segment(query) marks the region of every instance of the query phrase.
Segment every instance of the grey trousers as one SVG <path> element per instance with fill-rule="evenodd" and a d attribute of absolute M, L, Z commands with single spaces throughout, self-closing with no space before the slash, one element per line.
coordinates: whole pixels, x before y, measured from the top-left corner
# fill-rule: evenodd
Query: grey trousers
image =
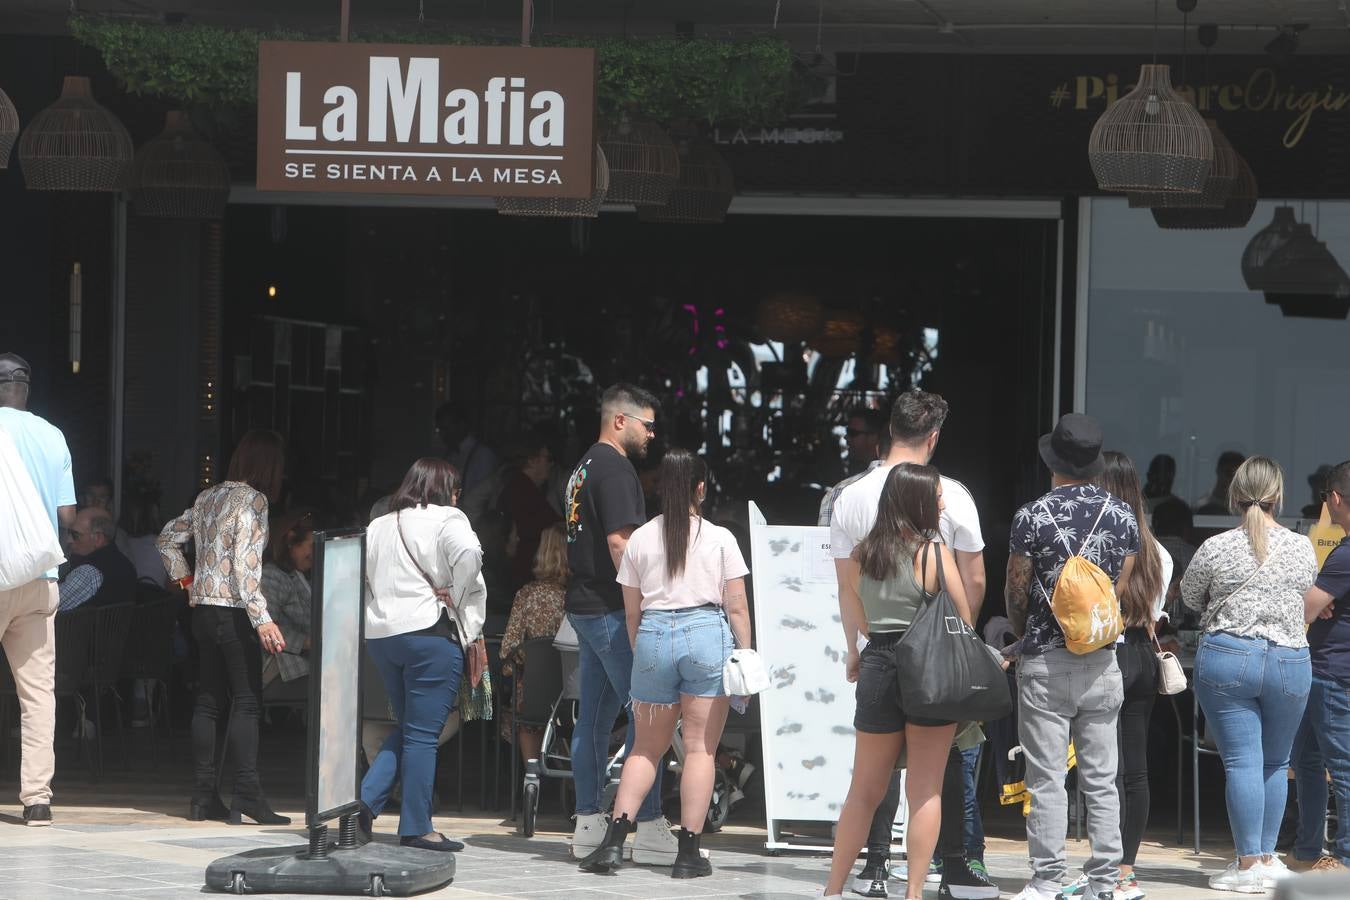
<path fill-rule="evenodd" d="M 1083 870 L 1091 882 L 1087 897 L 1114 889 L 1122 853 L 1119 799 L 1116 782 L 1118 761 L 1117 718 L 1123 699 L 1123 685 L 1113 646 L 1080 656 L 1060 647 L 1038 656 L 1025 657 L 1018 663 L 1019 735 L 1026 762 L 1026 784 L 1032 799 L 1026 826 L 1033 880 L 1047 884 L 1061 884 L 1066 873 L 1065 844 L 1068 825 L 1068 800 L 1065 785 L 1068 745 L 1073 740 L 1080 787 L 1086 799 L 1091 855 Z"/>

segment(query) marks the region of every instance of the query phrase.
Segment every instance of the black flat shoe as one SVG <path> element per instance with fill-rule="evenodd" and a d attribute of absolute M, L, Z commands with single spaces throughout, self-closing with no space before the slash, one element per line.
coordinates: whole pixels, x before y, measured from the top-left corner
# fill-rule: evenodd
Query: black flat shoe
<path fill-rule="evenodd" d="M 374 815 L 367 805 L 361 802 L 357 816 L 357 824 L 359 835 L 367 844 L 373 840 L 373 823 Z"/>
<path fill-rule="evenodd" d="M 274 813 L 265 799 L 253 804 L 237 803 L 231 806 L 228 815 L 228 822 L 232 825 L 241 825 L 243 817 L 247 817 L 255 823 L 264 826 L 283 826 L 291 824 L 291 818 Z"/>
<path fill-rule="evenodd" d="M 196 822 L 210 820 L 227 821 L 230 815 L 230 811 L 221 800 L 218 795 L 213 795 L 210 799 L 205 801 L 194 799 L 190 801 L 188 820 Z"/>
<path fill-rule="evenodd" d="M 459 852 L 466 848 L 462 842 L 449 839 L 439 834 L 440 840 L 429 840 L 420 836 L 405 836 L 400 838 L 400 846 L 442 852 Z"/>

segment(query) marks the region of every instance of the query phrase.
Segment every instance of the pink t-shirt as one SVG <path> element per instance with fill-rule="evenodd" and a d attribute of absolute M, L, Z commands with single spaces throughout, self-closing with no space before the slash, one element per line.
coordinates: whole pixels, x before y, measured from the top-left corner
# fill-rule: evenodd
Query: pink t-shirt
<path fill-rule="evenodd" d="M 684 609 L 711 603 L 721 605 L 723 588 L 727 581 L 750 573 L 735 539 L 727 529 L 696 517 L 690 518 L 690 538 L 684 570 L 674 580 L 669 577 L 662 529 L 663 517 L 658 516 L 632 533 L 621 561 L 617 578 L 619 584 L 640 589 L 643 597 L 642 609 Z"/>

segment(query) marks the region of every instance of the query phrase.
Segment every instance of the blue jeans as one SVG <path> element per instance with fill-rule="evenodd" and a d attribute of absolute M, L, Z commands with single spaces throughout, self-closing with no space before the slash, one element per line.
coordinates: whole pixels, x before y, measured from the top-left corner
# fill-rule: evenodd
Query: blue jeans
<path fill-rule="evenodd" d="M 1287 771 L 1293 739 L 1302 719 L 1312 680 L 1309 649 L 1284 647 L 1262 639 L 1217 632 L 1202 636 L 1196 658 L 1196 694 L 1212 729 L 1226 772 L 1226 797 L 1231 829 L 1239 856 L 1273 855 L 1287 799 Z"/>
<path fill-rule="evenodd" d="M 617 611 L 598 615 L 567 614 L 578 637 L 580 690 L 579 711 L 572 738 L 572 767 L 577 799 L 576 815 L 591 815 L 601 812 L 602 795 L 607 778 L 610 734 L 619 712 L 628 703 L 633 667 L 633 656 L 624 613 Z M 658 766 L 654 785 L 639 810 L 637 821 L 650 821 L 661 817 L 662 768 Z M 624 753 L 632 749 L 635 733 L 634 720 L 629 716 Z"/>
<path fill-rule="evenodd" d="M 432 832 L 432 801 L 439 737 L 456 700 L 463 667 L 463 654 L 459 645 L 440 635 L 408 634 L 367 640 L 368 651 L 385 684 L 388 698 L 398 721 L 398 728 L 386 739 L 361 783 L 361 799 L 375 816 L 383 811 L 395 782 L 402 780 L 399 836 L 421 836 Z"/>
<path fill-rule="evenodd" d="M 961 751 L 964 788 L 964 822 L 963 843 L 968 858 L 983 861 L 985 849 L 985 838 L 977 792 L 977 779 L 983 744 Z"/>
<path fill-rule="evenodd" d="M 1309 727 L 1304 753 L 1297 771 L 1300 824 L 1296 854 L 1297 858 L 1316 859 L 1320 854 L 1325 828 L 1327 795 L 1323 765 L 1331 774 L 1331 786 L 1337 797 L 1337 829 L 1331 854 L 1344 864 L 1350 864 L 1350 689 L 1335 681 L 1314 676 L 1304 721 Z"/>
<path fill-rule="evenodd" d="M 1322 856 L 1325 844 L 1328 792 L 1324 762 L 1318 743 L 1313 733 L 1313 716 L 1312 697 L 1316 690 L 1316 677 L 1313 690 L 1291 750 L 1291 765 L 1294 770 L 1298 811 L 1298 826 L 1294 849 L 1294 858 L 1305 861 L 1315 861 Z"/>

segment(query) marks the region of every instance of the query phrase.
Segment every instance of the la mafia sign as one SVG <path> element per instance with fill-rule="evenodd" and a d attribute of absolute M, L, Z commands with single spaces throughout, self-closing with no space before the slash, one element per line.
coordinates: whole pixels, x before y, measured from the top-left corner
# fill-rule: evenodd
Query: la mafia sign
<path fill-rule="evenodd" d="M 596 59 L 594 49 L 388 45 L 350 43 L 260 42 L 257 181 L 258 190 L 408 194 L 585 198 L 593 191 L 594 120 Z"/>

